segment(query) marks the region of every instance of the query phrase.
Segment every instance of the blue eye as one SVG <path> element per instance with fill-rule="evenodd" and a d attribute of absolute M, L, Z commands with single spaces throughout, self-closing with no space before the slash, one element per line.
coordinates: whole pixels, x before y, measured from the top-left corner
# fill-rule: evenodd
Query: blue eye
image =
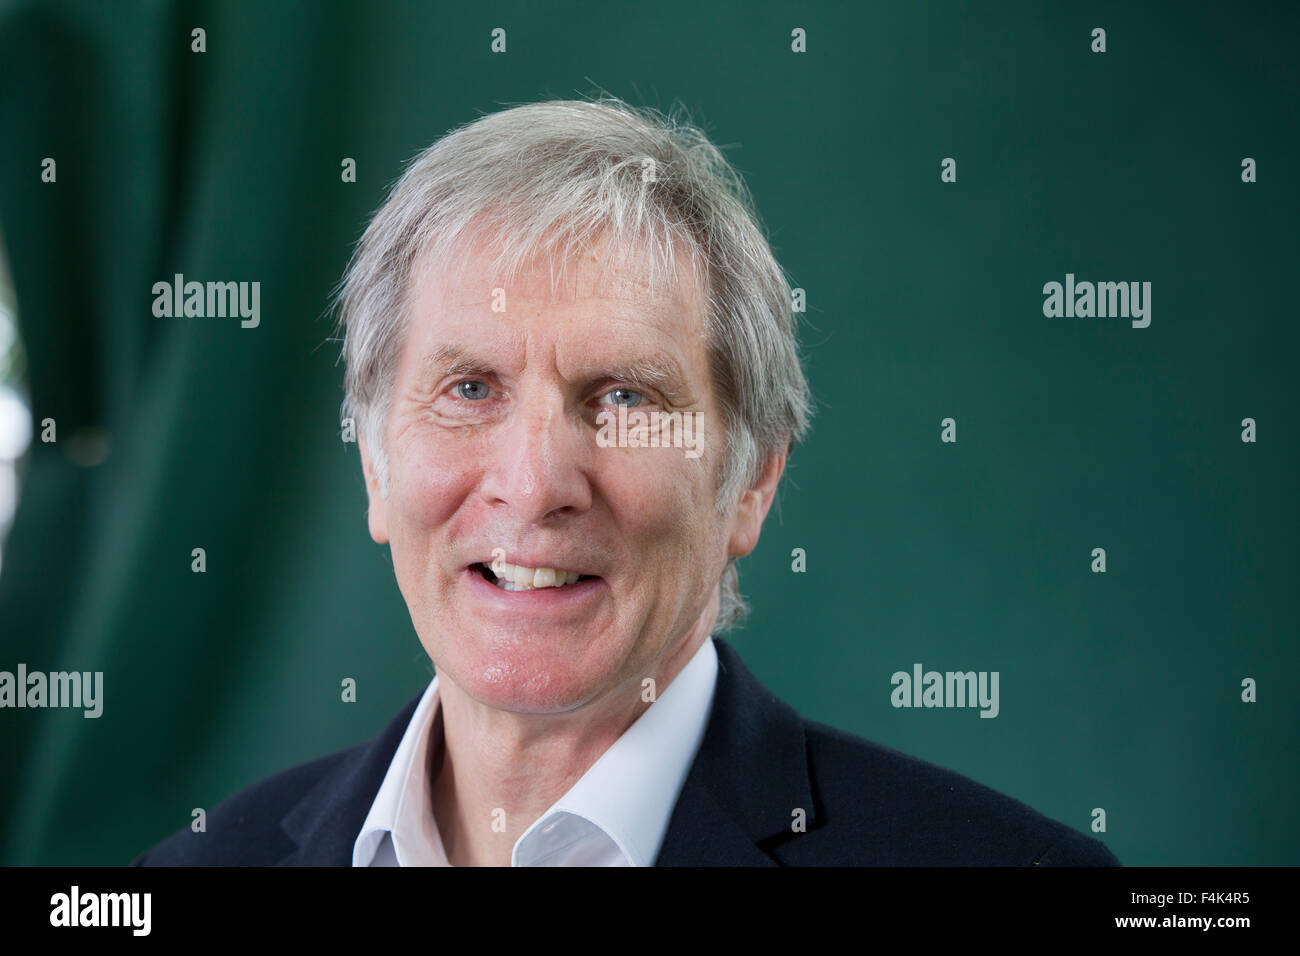
<path fill-rule="evenodd" d="M 607 396 L 634 396 L 636 398 L 630 399 L 626 398 L 622 400 L 616 397 L 613 404 L 618 405 L 627 405 L 630 407 L 640 404 L 643 399 L 642 393 L 628 388 L 616 388 L 604 394 Z"/>
<path fill-rule="evenodd" d="M 485 382 L 474 380 L 469 380 L 457 384 L 454 388 L 457 396 L 472 401 L 487 397 L 489 389 Z"/>

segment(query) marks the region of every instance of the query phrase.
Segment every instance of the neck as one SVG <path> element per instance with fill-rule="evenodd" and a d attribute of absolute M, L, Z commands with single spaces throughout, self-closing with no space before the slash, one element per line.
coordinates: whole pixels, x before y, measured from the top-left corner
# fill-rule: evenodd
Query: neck
<path fill-rule="evenodd" d="M 447 860 L 454 866 L 509 866 L 514 845 L 520 836 L 577 782 L 650 705 L 642 699 L 642 675 L 611 688 L 598 699 L 574 711 L 556 715 L 519 714 L 488 707 L 468 696 L 456 683 L 439 676 L 439 717 L 444 734 L 440 765 L 431 768 L 433 805 Z M 650 674 L 661 695 L 709 637 L 704 627 L 665 656 Z"/>

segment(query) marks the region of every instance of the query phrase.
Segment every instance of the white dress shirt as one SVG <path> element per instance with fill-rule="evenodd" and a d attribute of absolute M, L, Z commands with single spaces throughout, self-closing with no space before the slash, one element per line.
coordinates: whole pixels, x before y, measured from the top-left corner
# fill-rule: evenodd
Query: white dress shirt
<path fill-rule="evenodd" d="M 655 702 L 615 741 L 586 773 L 517 839 L 512 851 L 512 866 L 651 866 L 657 857 L 671 814 L 707 726 L 717 674 L 717 655 L 709 637 L 669 686 L 658 691 Z M 430 770 L 435 752 L 442 746 L 436 675 L 420 699 L 354 845 L 353 866 L 449 866 L 433 813 Z"/>

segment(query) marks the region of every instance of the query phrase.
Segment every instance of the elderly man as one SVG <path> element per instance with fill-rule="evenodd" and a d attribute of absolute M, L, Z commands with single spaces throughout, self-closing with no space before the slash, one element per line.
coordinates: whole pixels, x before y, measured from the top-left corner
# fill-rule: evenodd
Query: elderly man
<path fill-rule="evenodd" d="M 754 549 L 792 446 L 807 430 L 810 400 L 796 349 L 789 285 L 766 243 L 743 184 L 701 132 L 656 113 L 607 100 L 552 102 L 507 109 L 451 132 L 415 159 L 369 225 L 340 289 L 347 369 L 345 413 L 357 421 L 373 540 L 389 544 L 399 588 L 438 676 L 374 741 L 256 783 L 210 812 L 205 833 L 182 830 L 136 860 L 148 864 L 509 865 L 1117 864 L 1102 844 L 958 775 L 800 717 L 759 684 L 719 635 L 743 614 L 734 562 Z"/>

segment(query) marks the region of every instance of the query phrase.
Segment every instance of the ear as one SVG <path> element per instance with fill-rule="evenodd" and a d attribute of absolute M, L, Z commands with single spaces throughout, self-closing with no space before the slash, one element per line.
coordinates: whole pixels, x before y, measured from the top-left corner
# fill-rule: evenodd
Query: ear
<path fill-rule="evenodd" d="M 363 437 L 358 433 L 358 441 L 369 502 L 368 517 L 369 530 L 372 538 L 376 543 L 383 544 L 388 543 L 387 512 L 387 502 L 381 493 L 373 461 Z"/>
<path fill-rule="evenodd" d="M 757 483 L 741 495 L 733 522 L 728 551 L 729 557 L 745 557 L 757 546 L 762 525 L 774 499 L 787 457 L 784 451 L 769 456 Z"/>

